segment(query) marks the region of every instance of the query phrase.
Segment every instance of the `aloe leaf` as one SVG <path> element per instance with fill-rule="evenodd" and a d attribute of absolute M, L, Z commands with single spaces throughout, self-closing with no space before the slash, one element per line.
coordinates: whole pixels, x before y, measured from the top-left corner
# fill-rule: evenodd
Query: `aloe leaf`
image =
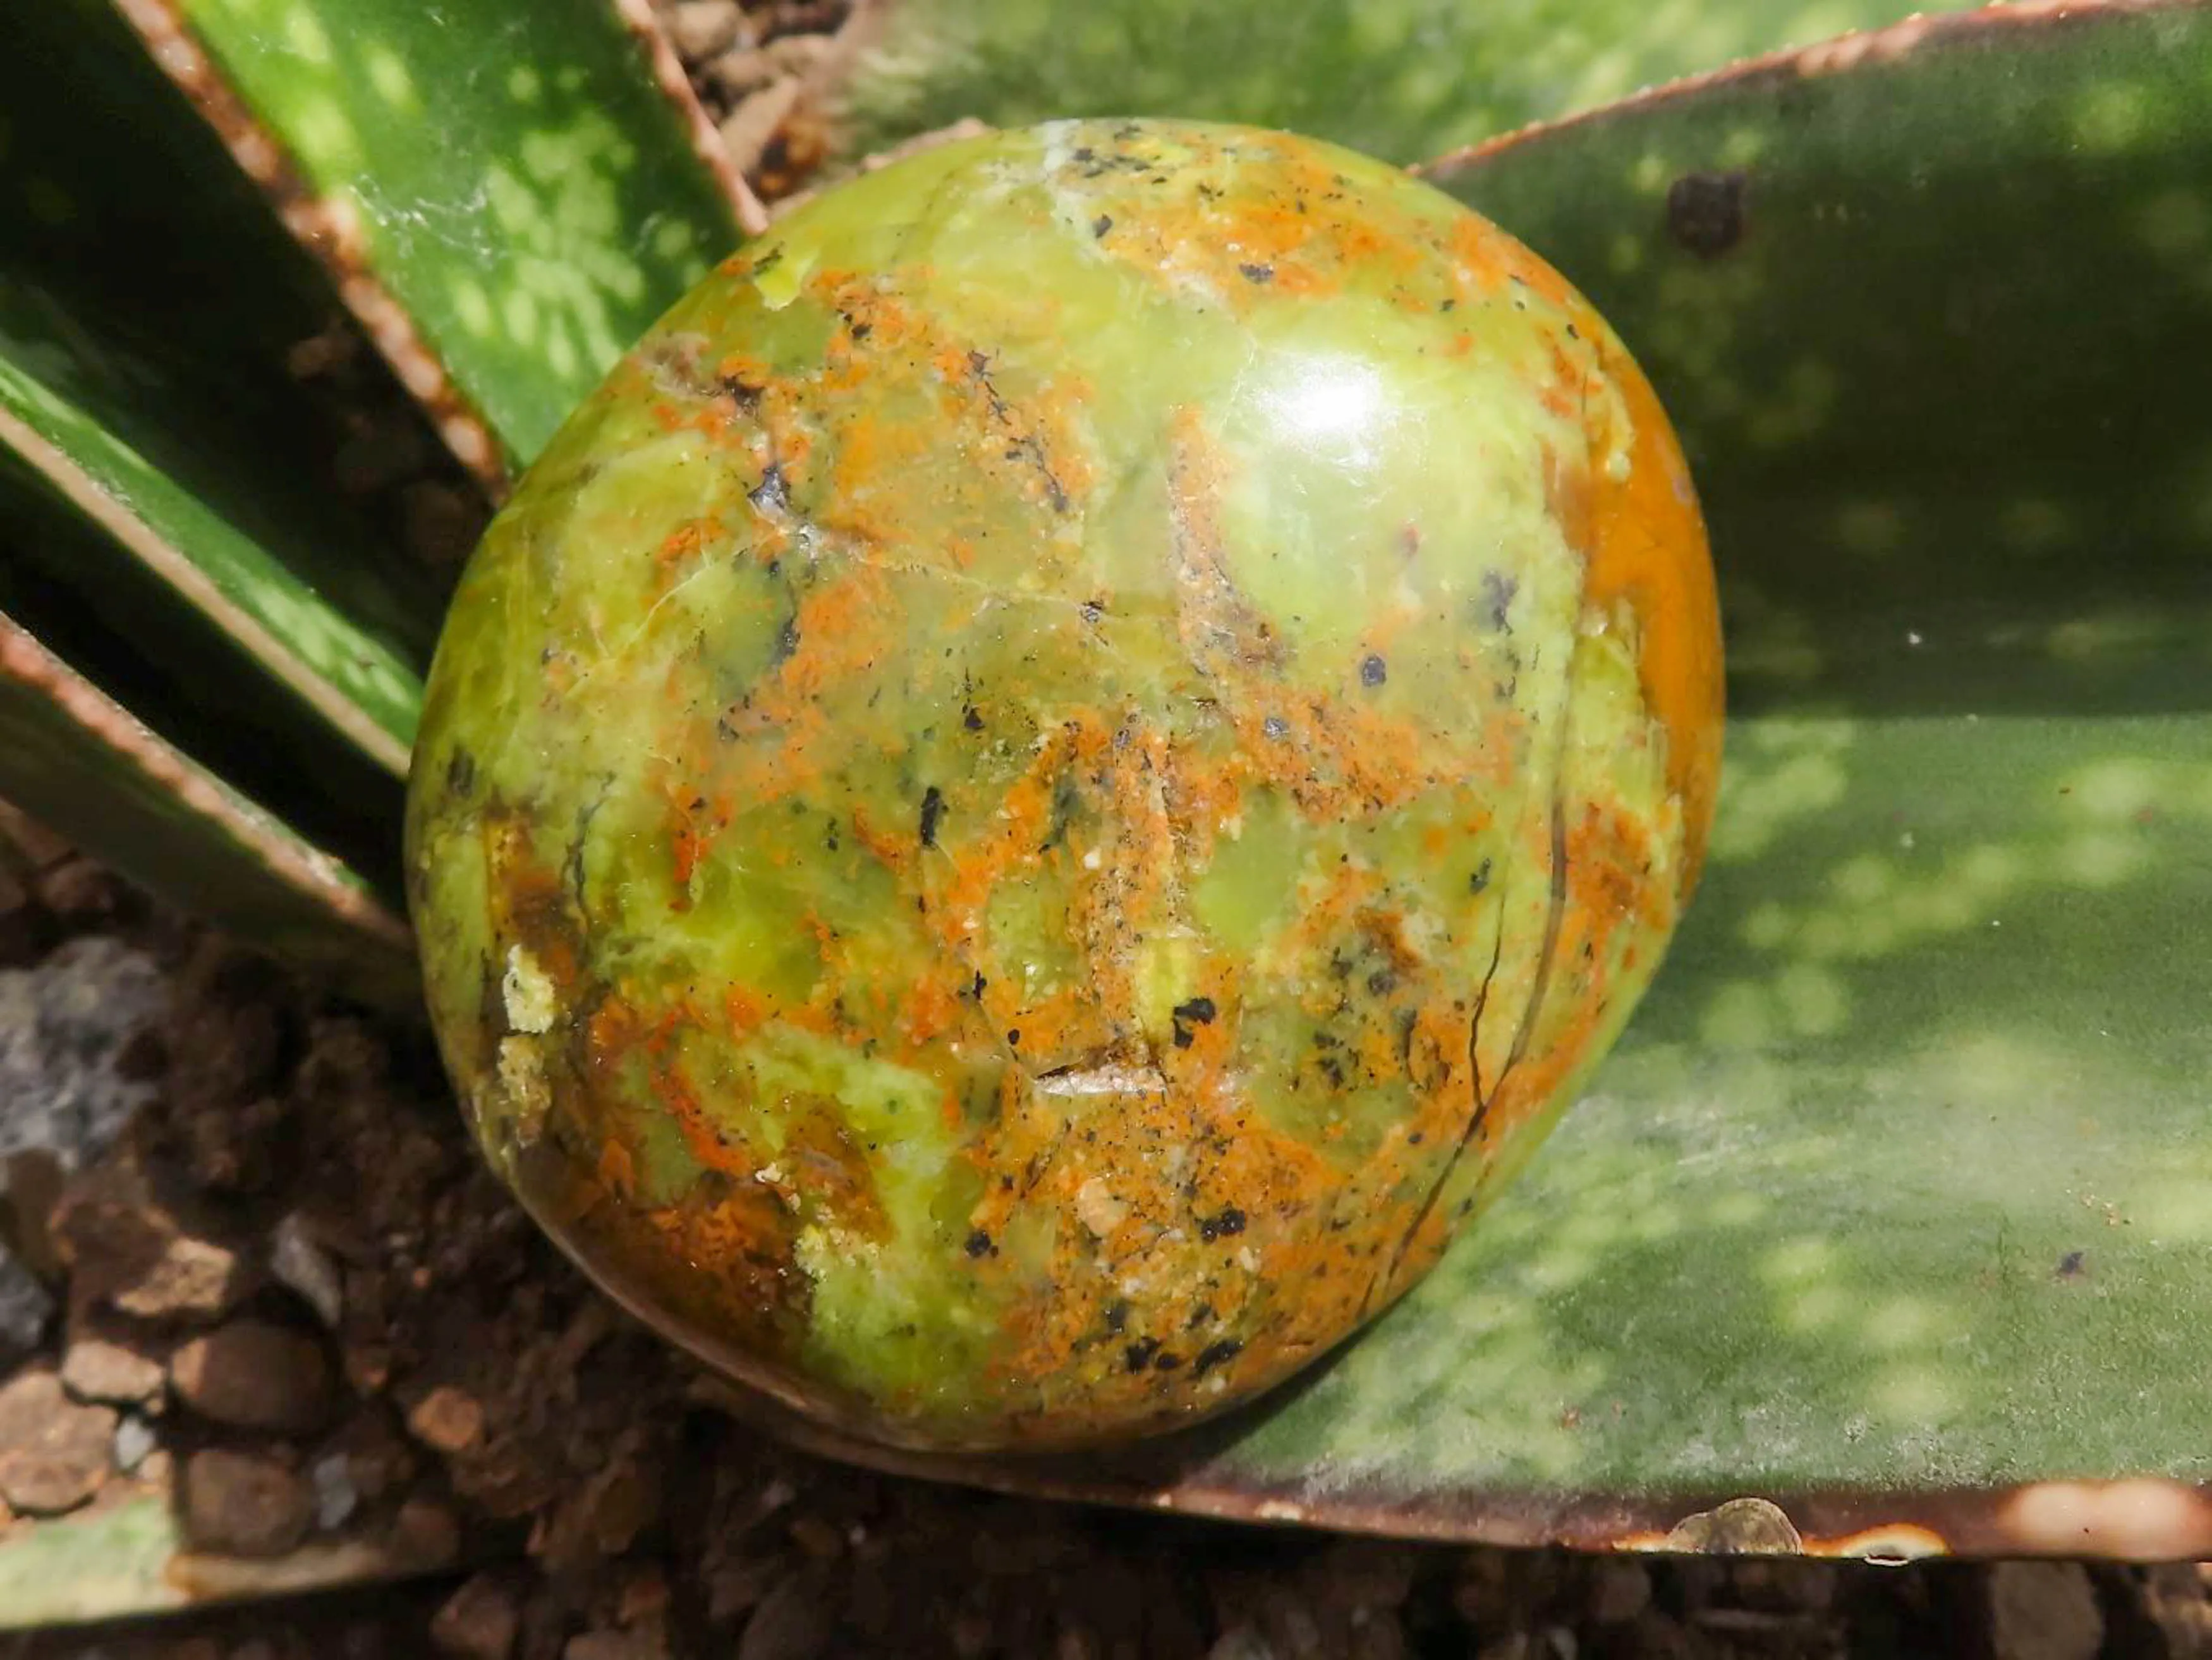
<path fill-rule="evenodd" d="M 15 9 L 9 19 L 9 52 L 0 58 L 0 265 L 12 271 L 36 266 L 77 297 L 129 298 L 139 310 L 188 320 L 192 336 L 259 360 L 279 362 L 288 346 L 323 329 L 332 305 L 323 275 L 284 231 L 213 133 L 175 91 L 106 0 L 52 0 L 52 3 Z M 100 89 L 100 119 L 84 119 L 87 88 Z"/>
<path fill-rule="evenodd" d="M 1061 117 L 1158 115 L 1240 121 L 1332 140 L 1382 158 L 1407 162 L 1538 119 L 1591 107 L 1658 82 L 1747 55 L 1899 19 L 1917 9 L 1905 0 L 1739 0 L 1656 5 L 1629 0 L 1223 0 L 1197 7 L 1176 0 L 895 0 L 874 46 L 861 57 L 843 92 L 855 153 L 866 153 L 971 116 L 1000 127 Z"/>
<path fill-rule="evenodd" d="M 2201 1556 L 2212 1552 L 2212 1471 L 2198 1408 L 2212 1355 L 2212 1140 L 2203 1133 L 2212 914 L 2212 426 L 2194 375 L 2212 340 L 2212 6 L 2111 4 L 1988 12 L 1911 26 L 1666 90 L 1440 166 L 1433 176 L 1553 258 L 1616 322 L 1679 417 L 1711 520 L 1733 656 L 1728 769 L 1706 879 L 1664 968 L 1611 1061 L 1529 1169 L 1399 1308 L 1299 1383 L 1232 1423 L 1107 1458 L 1013 1467 L 851 1455 L 993 1486 L 1316 1525 L 1501 1541 L 1655 1545 L 1691 1512 L 1740 1494 L 1780 1503 L 1815 1550 Z"/>
<path fill-rule="evenodd" d="M 1591 295 L 1650 372 L 1678 427 L 1705 500 L 1727 594 L 1736 707 L 1832 696 L 1893 708 L 2131 706 L 2157 692 L 2136 682 L 2144 645 L 2200 638 L 2212 590 L 2202 575 L 2212 523 L 2212 429 L 2183 365 L 2212 361 L 2212 15 L 2200 4 L 2110 4 L 1986 12 L 1921 23 L 1759 66 L 1435 164 L 1431 178 L 1522 237 Z"/>
<path fill-rule="evenodd" d="M 332 434 L 285 371 L 287 349 L 325 329 L 334 307 L 317 272 L 105 4 L 64 0 L 20 18 L 0 72 L 0 606 L 85 685 L 84 697 L 120 705 L 96 721 L 59 719 L 51 696 L 29 696 L 39 741 L 0 746 L 0 793 L 43 808 L 83 846 L 186 904 L 208 908 L 256 941 L 328 962 L 343 957 L 349 929 L 368 934 L 372 982 L 395 986 L 390 912 L 360 899 L 333 860 L 368 873 L 396 892 L 396 807 L 442 599 L 430 573 L 384 550 L 355 502 L 331 486 Z M 114 95 L 114 119 L 86 123 L 71 103 L 94 78 Z M 148 798 L 149 779 L 216 796 L 166 815 Z M 280 806 L 289 824 L 228 823 L 247 799 Z M 163 868 L 174 840 L 182 874 Z M 275 910 L 257 909 L 273 880 Z"/>
<path fill-rule="evenodd" d="M 110 9 L 94 0 L 61 0 L 23 15 L 0 63 L 0 106 L 13 142 L 0 137 L 0 414 L 6 446 L 108 534 L 105 557 L 48 569 L 47 579 L 103 595 L 128 561 L 133 581 L 159 584 L 230 639 L 276 698 L 394 775 L 403 773 L 442 597 L 428 574 L 389 555 L 330 476 L 335 441 L 285 368 L 289 349 L 323 330 L 335 306 L 312 292 L 319 277 Z M 114 120 L 83 121 L 80 102 L 89 83 L 113 95 Z"/>
<path fill-rule="evenodd" d="M 19 1522 L 0 1542 L 0 1630 L 21 1631 L 201 1608 L 228 1601 L 292 1595 L 450 1569 L 450 1563 L 417 1561 L 364 1538 L 320 1540 L 272 1559 L 216 1558 L 195 1553 L 184 1537 L 171 1497 L 149 1492 L 76 1515 L 50 1520 Z"/>
<path fill-rule="evenodd" d="M 400 0 L 118 0 L 122 12 L 330 266 L 340 292 L 427 406 L 461 459 L 489 480 L 530 457 L 636 335 L 740 240 L 732 178 L 665 46 L 617 0 L 542 0 L 530 6 L 428 6 Z"/>
<path fill-rule="evenodd" d="M 96 332 L 46 291 L 0 271 L 0 441 L 107 535 L 94 545 L 109 556 L 52 560 L 46 581 L 103 593 L 124 574 L 155 582 L 216 628 L 276 692 L 396 778 L 404 776 L 435 611 L 425 582 L 395 581 L 397 562 L 344 535 L 349 526 L 265 466 L 272 447 L 252 425 L 208 406 L 210 388 L 222 386 L 234 410 L 242 388 L 192 356 Z M 37 558 L 43 543 L 21 546 L 18 556 Z M 280 415 L 264 411 L 263 432 Z"/>
<path fill-rule="evenodd" d="M 249 941 L 319 969 L 350 992 L 388 1006 L 409 1006 L 418 995 L 406 927 L 368 882 L 332 854 L 315 846 L 155 734 L 8 616 L 0 613 L 0 769 L 10 800 L 71 840 L 94 848 L 140 884 Z"/>

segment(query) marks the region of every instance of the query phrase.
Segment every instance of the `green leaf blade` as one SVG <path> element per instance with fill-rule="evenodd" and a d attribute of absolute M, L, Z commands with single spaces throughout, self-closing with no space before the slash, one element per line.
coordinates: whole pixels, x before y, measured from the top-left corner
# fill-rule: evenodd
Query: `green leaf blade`
<path fill-rule="evenodd" d="M 553 0 L 528 8 L 183 0 L 177 13 L 204 46 L 231 88 L 291 156 L 323 216 L 339 229 L 339 274 L 397 304 L 397 314 L 371 298 L 388 351 L 403 333 L 420 344 L 395 360 L 404 380 L 434 396 L 447 380 L 484 420 L 509 461 L 526 461 L 630 341 L 741 239 L 730 194 L 697 154 L 684 112 L 656 80 L 651 59 L 612 0 Z M 463 455 L 480 470 L 496 470 L 498 457 Z"/>
<path fill-rule="evenodd" d="M 1648 85 L 1755 53 L 1896 21 L 1916 9 L 1903 0 L 1835 0 L 1656 7 L 1628 0 L 1232 0 L 1196 8 L 1172 0 L 1127 0 L 1109 7 L 1073 0 L 902 0 L 845 90 L 860 153 L 973 116 L 1000 127 L 1072 116 L 1167 116 L 1240 121 L 1332 140 L 1387 160 L 1409 161 L 1534 121 L 1597 106 Z"/>
<path fill-rule="evenodd" d="M 103 531 L 115 559 L 132 561 L 226 635 L 311 718 L 395 777 L 403 777 L 421 701 L 432 605 L 426 582 L 390 581 L 386 558 L 347 536 L 348 522 L 252 474 L 261 446 L 235 423 L 201 411 L 206 386 L 193 382 L 194 367 L 98 338 L 30 285 L 0 274 L 0 441 Z M 114 576 L 76 556 L 49 569 L 51 580 L 96 591 Z M 158 425 L 142 412 L 152 405 L 170 412 Z"/>
<path fill-rule="evenodd" d="M 405 1008 L 419 998 L 408 930 L 368 881 L 165 742 L 5 615 L 0 615 L 0 794 L 155 892 L 264 949 L 313 967 L 356 994 L 384 1006 Z"/>

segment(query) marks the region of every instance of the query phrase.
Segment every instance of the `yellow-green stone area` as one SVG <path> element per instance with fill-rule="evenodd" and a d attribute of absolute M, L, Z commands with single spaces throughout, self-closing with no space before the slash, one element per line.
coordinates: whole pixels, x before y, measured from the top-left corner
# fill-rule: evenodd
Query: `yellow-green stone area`
<path fill-rule="evenodd" d="M 793 214 L 677 305 L 566 424 L 494 525 L 465 575 L 434 670 L 410 806 L 412 895 L 438 1032 L 486 1152 L 551 1229 L 620 1296 L 724 1368 L 847 1432 L 928 1448 L 1067 1444 L 1173 1426 L 1250 1396 L 1316 1358 L 1408 1288 L 1567 1100 L 1647 983 L 1693 882 L 1717 769 L 1720 656 L 1698 507 L 1666 421 L 1616 338 L 1552 271 L 1444 196 L 1355 155 L 1272 132 L 1180 124 L 1063 123 L 939 148 L 839 187 Z"/>

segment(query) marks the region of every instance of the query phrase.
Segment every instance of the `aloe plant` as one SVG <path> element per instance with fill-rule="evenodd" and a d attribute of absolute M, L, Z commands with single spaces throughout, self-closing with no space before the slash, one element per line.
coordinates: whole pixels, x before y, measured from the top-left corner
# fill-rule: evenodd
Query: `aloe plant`
<path fill-rule="evenodd" d="M 896 143 L 957 115 L 1003 125 L 1086 112 L 1227 116 L 1347 140 L 1422 169 L 1556 265 L 1618 328 L 1677 423 L 1708 511 L 1730 640 L 1730 757 L 1705 889 L 1644 1009 L 1546 1152 L 1420 1288 L 1317 1373 L 1191 1437 L 1053 1462 L 888 1454 L 783 1426 L 828 1450 L 955 1481 L 1327 1527 L 1595 1545 L 1659 1541 L 1691 1511 L 1741 1493 L 1778 1501 L 1815 1550 L 2212 1554 L 2197 1393 L 2212 1356 L 2212 1145 L 2202 1132 L 2212 686 L 2212 423 L 2192 374 L 2212 350 L 2212 3 L 2111 0 L 1898 21 L 1902 7 L 1581 9 L 1237 3 L 1211 9 L 1181 55 L 1139 52 L 1172 8 L 908 1 L 842 88 L 857 145 Z M 446 573 L 410 564 L 378 503 L 327 487 L 337 438 L 298 375 L 297 346 L 349 315 L 465 473 L 494 497 L 635 336 L 742 238 L 750 209 L 651 28 L 603 0 L 533 8 L 524 64 L 510 9 L 243 0 L 70 0 L 15 19 L 26 46 L 0 66 L 11 142 L 0 146 L 0 791 L 155 889 L 399 1009 L 416 997 L 396 888 L 401 785 Z M 89 85 L 111 120 L 72 119 Z"/>

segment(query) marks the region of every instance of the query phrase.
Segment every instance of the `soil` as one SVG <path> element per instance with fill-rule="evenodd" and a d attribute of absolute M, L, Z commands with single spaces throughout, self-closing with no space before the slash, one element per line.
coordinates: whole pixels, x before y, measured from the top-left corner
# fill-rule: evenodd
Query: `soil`
<path fill-rule="evenodd" d="M 653 9 L 738 168 L 765 203 L 787 197 L 811 178 L 830 156 L 833 120 L 830 94 L 839 70 L 852 46 L 855 8 L 846 0 L 652 0 Z"/>
<path fill-rule="evenodd" d="M 855 1655 L 1236 1660 L 1449 1655 L 1484 1660 L 1950 1654 L 2016 1660 L 2212 1655 L 2212 1572 L 2062 1563 L 1853 1565 L 1768 1558 L 1619 1557 L 1397 1544 L 1017 1501 L 869 1474 L 797 1455 L 728 1419 L 696 1369 L 605 1303 L 533 1229 L 475 1160 L 424 1031 L 337 1001 L 154 903 L 0 803 L 0 1548 L 15 1534 L 153 1493 L 173 1506 L 192 1549 L 259 1560 L 338 1538 L 370 1541 L 408 1572 L 389 1584 L 0 1639 L 0 1660 L 294 1660 L 443 1655 L 472 1660 L 820 1660 Z M 829 93 L 849 36 L 846 0 L 653 0 L 696 86 L 749 181 L 772 204 L 808 184 L 830 153 Z M 342 470 L 428 566 L 449 571 L 474 539 L 485 504 L 364 368 L 351 330 L 299 352 L 294 371 L 327 395 L 353 436 Z"/>

